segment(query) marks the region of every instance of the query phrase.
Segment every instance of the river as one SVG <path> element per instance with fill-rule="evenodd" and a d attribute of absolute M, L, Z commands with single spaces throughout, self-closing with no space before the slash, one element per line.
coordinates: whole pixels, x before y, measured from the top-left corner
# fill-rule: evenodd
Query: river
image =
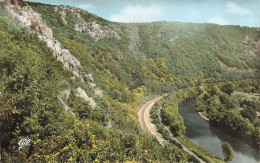
<path fill-rule="evenodd" d="M 259 159 L 259 151 L 255 148 L 254 148 L 242 141 L 238 138 L 227 133 L 216 127 L 209 124 L 209 122 L 200 117 L 198 113 L 196 112 L 195 99 L 192 99 L 188 101 L 179 106 L 179 113 L 183 116 L 185 125 L 187 128 L 186 132 L 188 137 L 195 143 L 205 148 L 215 154 L 219 157 L 223 159 L 224 157 L 222 153 L 222 149 L 221 146 L 222 142 L 229 142 L 233 149 L 234 155 L 234 159 L 230 162 L 235 163 L 257 163 Z"/>

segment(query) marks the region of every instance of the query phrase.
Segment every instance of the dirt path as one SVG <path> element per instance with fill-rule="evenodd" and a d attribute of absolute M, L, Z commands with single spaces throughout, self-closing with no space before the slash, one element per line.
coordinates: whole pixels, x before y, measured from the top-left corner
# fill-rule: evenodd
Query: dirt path
<path fill-rule="evenodd" d="M 167 94 L 160 96 L 153 99 L 144 104 L 139 110 L 138 113 L 138 119 L 140 124 L 142 128 L 146 130 L 152 135 L 156 137 L 156 138 L 162 146 L 164 146 L 164 142 L 167 142 L 162 136 L 161 134 L 157 132 L 155 125 L 151 123 L 150 112 L 151 109 L 154 104 L 154 103 L 158 101 L 166 96 L 168 96 L 168 94 Z M 206 162 L 201 159 L 191 151 L 183 145 L 181 143 L 177 138 L 175 138 L 167 127 L 165 127 L 170 134 L 172 140 L 173 140 L 182 146 L 182 149 L 188 153 L 196 158 L 199 162 L 204 163 Z"/>

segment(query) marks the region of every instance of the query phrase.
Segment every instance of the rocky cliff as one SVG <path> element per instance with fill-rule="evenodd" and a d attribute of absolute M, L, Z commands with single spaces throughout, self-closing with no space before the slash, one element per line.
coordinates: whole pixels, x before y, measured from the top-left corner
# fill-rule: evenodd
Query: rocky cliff
<path fill-rule="evenodd" d="M 4 2 L 5 3 L 5 7 L 7 12 L 11 17 L 19 22 L 19 24 L 28 29 L 34 34 L 36 34 L 39 39 L 40 40 L 46 43 L 47 47 L 52 51 L 54 57 L 63 64 L 64 68 L 72 72 L 74 80 L 76 78 L 77 78 L 89 85 L 89 87 L 93 90 L 95 94 L 101 97 L 103 96 L 103 95 L 102 91 L 98 88 L 94 82 L 94 80 L 91 75 L 81 75 L 79 69 L 81 66 L 80 61 L 74 56 L 71 53 L 68 49 L 64 49 L 59 42 L 59 41 L 54 38 L 53 35 L 52 29 L 49 28 L 43 21 L 40 14 L 34 11 L 27 3 L 22 0 L 0 0 L 0 2 Z M 86 96 L 88 95 L 81 89 L 79 94 L 80 98 L 83 93 L 84 98 L 87 102 L 88 101 L 91 107 L 94 108 L 96 107 L 95 101 L 90 97 Z M 83 80 L 87 77 L 85 76 L 91 76 L 91 80 L 85 81 Z M 85 97 L 88 97 L 87 100 L 86 99 Z"/>
<path fill-rule="evenodd" d="M 92 37 L 98 40 L 100 39 L 107 38 L 114 38 L 118 40 L 121 39 L 120 34 L 122 33 L 120 28 L 119 28 L 115 25 L 111 23 L 107 22 L 104 24 L 99 23 L 95 21 L 87 20 L 82 18 L 82 15 L 89 15 L 90 13 L 81 9 L 76 8 L 72 7 L 62 6 L 57 6 L 53 9 L 61 15 L 61 19 L 65 25 L 66 24 L 68 23 L 66 19 L 67 12 L 70 12 L 73 16 L 73 17 L 77 19 L 78 23 L 74 24 L 74 28 L 75 30 L 80 32 L 87 33 Z"/>
<path fill-rule="evenodd" d="M 0 2 L 4 2 L 9 4 L 23 6 L 27 6 L 28 4 L 23 0 L 0 0 Z"/>

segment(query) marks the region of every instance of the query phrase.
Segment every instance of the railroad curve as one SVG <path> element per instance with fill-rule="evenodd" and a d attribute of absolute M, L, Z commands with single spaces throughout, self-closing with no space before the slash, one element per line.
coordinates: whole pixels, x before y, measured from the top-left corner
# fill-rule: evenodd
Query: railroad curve
<path fill-rule="evenodd" d="M 166 95 L 159 96 L 155 98 L 154 98 L 147 102 L 139 109 L 138 114 L 138 120 L 140 124 L 143 129 L 148 131 L 151 135 L 155 136 L 159 143 L 163 146 L 164 146 L 164 142 L 166 142 L 167 141 L 163 138 L 162 138 L 161 134 L 157 132 L 155 125 L 151 123 L 150 115 L 150 111 L 152 107 L 155 103 L 156 102 L 165 97 L 169 95 L 168 94 L 164 94 Z M 204 161 L 182 144 L 178 139 L 174 137 L 168 128 L 166 127 L 167 130 L 170 134 L 171 139 L 175 141 L 176 142 L 181 145 L 183 150 L 196 158 L 199 162 L 204 163 L 206 162 Z"/>

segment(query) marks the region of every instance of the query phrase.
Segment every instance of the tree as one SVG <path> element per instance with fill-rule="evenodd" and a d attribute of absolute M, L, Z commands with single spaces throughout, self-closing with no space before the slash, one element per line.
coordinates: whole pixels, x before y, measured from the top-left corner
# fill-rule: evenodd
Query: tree
<path fill-rule="evenodd" d="M 233 150 L 231 146 L 228 142 L 223 142 L 222 144 L 222 148 L 225 159 L 223 160 L 228 161 L 232 161 L 234 156 L 233 155 Z"/>
<path fill-rule="evenodd" d="M 156 65 L 160 72 L 167 73 L 165 72 L 169 69 L 168 68 L 166 64 L 166 60 L 164 58 L 160 57 L 159 57 L 155 59 Z"/>
<path fill-rule="evenodd" d="M 233 93 L 235 87 L 233 83 L 229 82 L 227 83 L 221 87 L 221 91 L 228 94 L 229 96 L 232 92 Z"/>
<path fill-rule="evenodd" d="M 221 94 L 219 97 L 220 100 L 222 104 L 224 104 L 226 109 L 231 109 L 235 107 L 235 106 L 232 100 L 231 100 L 227 94 Z"/>
<path fill-rule="evenodd" d="M 241 114 L 243 118 L 248 118 L 251 123 L 253 123 L 255 120 L 257 116 L 256 111 L 252 108 L 248 107 L 248 108 L 242 110 L 240 113 Z"/>

